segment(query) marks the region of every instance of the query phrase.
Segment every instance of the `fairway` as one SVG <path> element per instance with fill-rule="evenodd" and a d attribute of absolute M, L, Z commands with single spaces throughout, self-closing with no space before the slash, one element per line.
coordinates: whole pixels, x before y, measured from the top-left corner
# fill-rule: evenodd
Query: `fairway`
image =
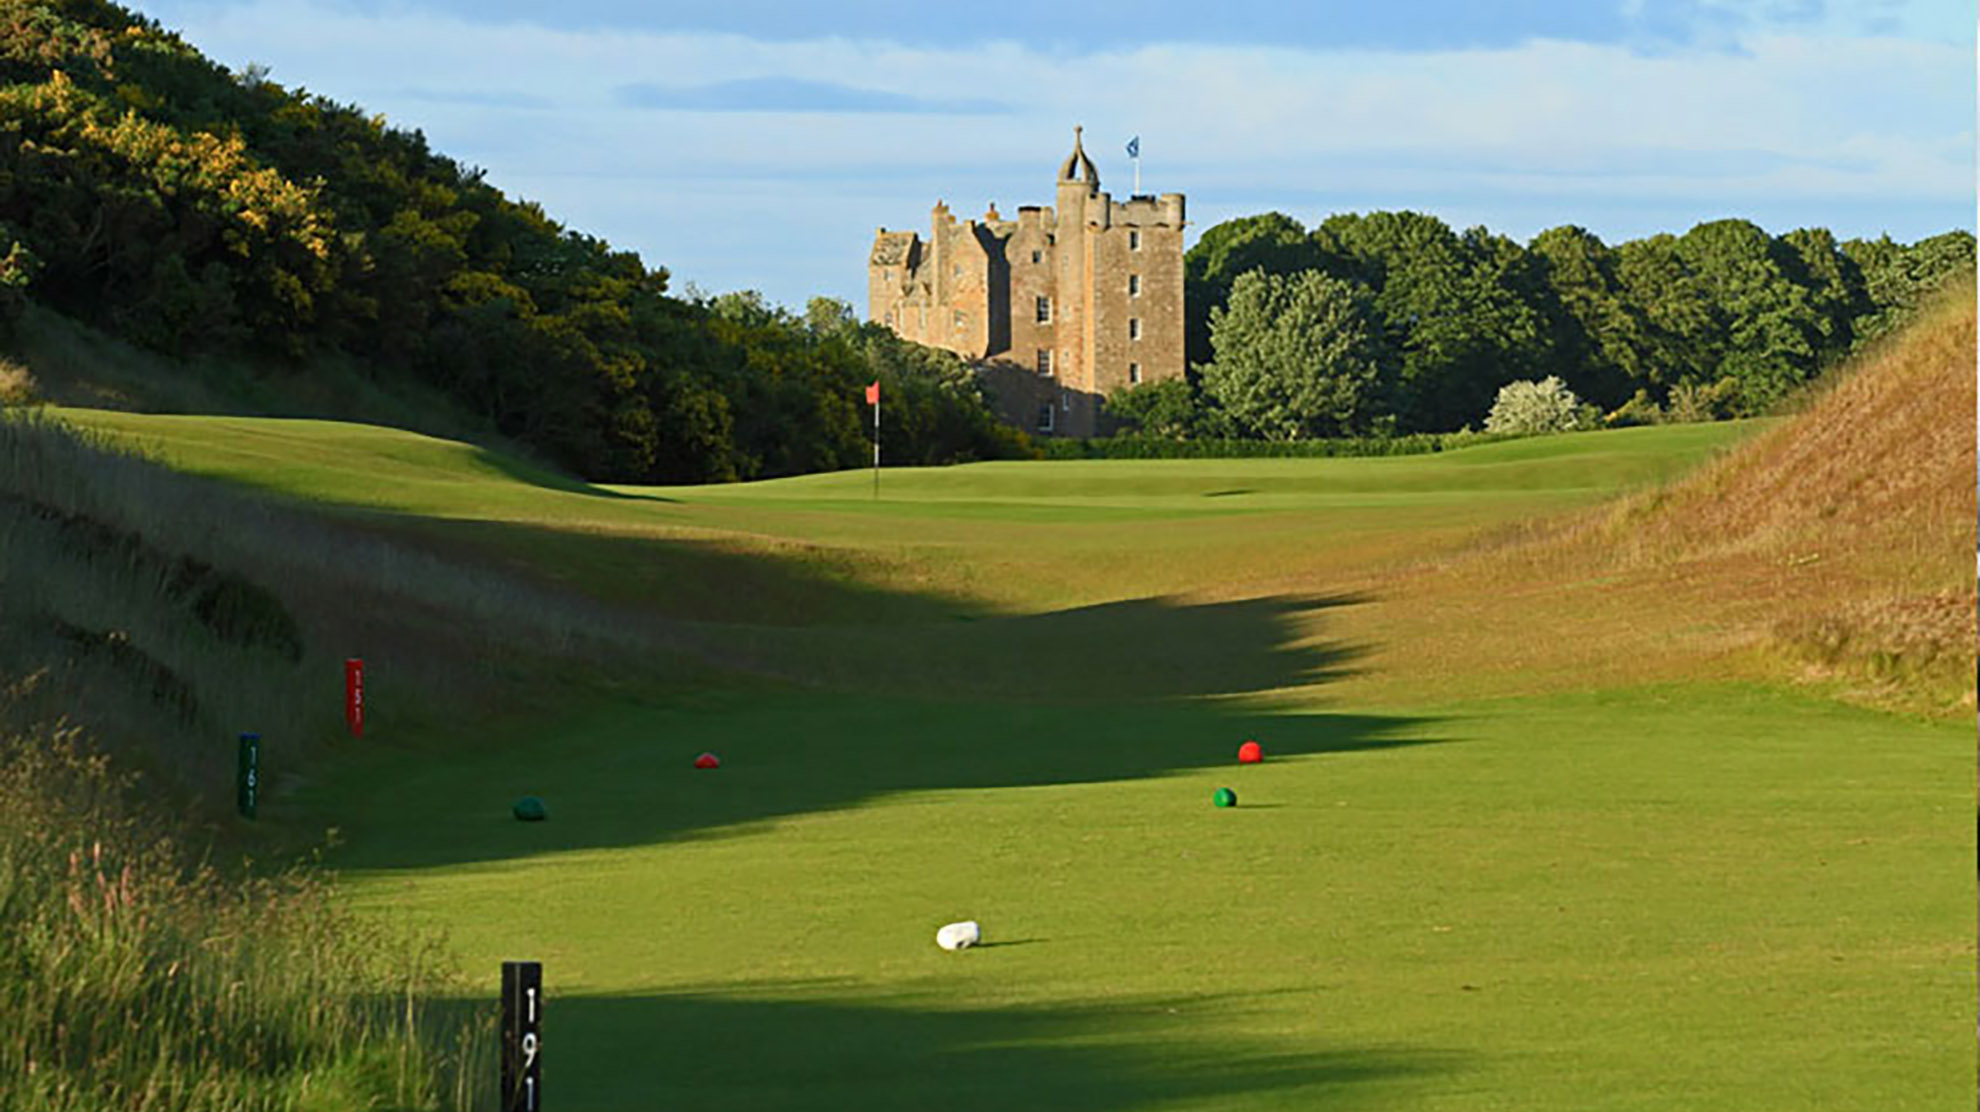
<path fill-rule="evenodd" d="M 1146 704 L 1043 706 L 785 695 L 690 709 L 616 707 L 462 761 L 358 770 L 323 796 L 345 802 L 346 867 L 367 907 L 443 926 L 472 969 L 527 953 L 554 972 L 550 1084 L 560 1107 L 815 1108 L 1891 1108 L 1948 1106 L 1969 1085 L 1970 945 L 1959 928 L 1972 892 L 1954 866 L 1970 857 L 1970 734 L 1738 687 L 1697 687 L 1426 708 L 1406 714 L 1256 713 Z M 989 945 L 957 955 L 934 948 L 936 927 L 964 916 L 983 921 Z M 552 801 L 551 823 L 510 822 L 502 803 L 527 790 Z M 1238 768 L 1233 752 L 1245 736 L 1264 740 L 1267 763 Z M 688 767 L 700 746 L 721 749 L 719 773 Z M 1239 792 L 1236 810 L 1211 807 L 1220 785 Z"/>
<path fill-rule="evenodd" d="M 441 928 L 462 967 L 490 984 L 504 958 L 545 962 L 545 1106 L 558 1109 L 1882 1109 L 1947 1107 L 1972 1096 L 1971 725 L 1860 709 L 1736 673 L 1690 596 L 1656 583 L 1579 585 L 1574 615 L 1504 608 L 1438 567 L 1525 527 L 1682 474 L 1755 431 L 1752 425 L 1671 426 L 1571 435 L 1400 458 L 979 464 L 872 476 L 858 471 L 730 487 L 594 489 L 461 444 L 332 423 L 64 412 L 64 418 L 146 446 L 181 468 L 323 505 L 351 521 L 562 584 L 708 649 L 721 677 L 689 686 L 652 674 L 497 728 L 377 738 L 327 761 L 288 800 L 300 825 L 337 826 L 346 894 L 369 915 Z M 938 926 L 977 918 L 987 945 L 957 954 L 934 947 Z M 1607 631 L 1601 668 L 1571 655 L 1588 614 Z M 547 801 L 549 822 L 515 823 L 507 808 L 524 793 Z M 379 700 L 408 699 L 384 672 L 369 679 Z M 1264 764 L 1236 764 L 1247 737 L 1264 744 Z"/>

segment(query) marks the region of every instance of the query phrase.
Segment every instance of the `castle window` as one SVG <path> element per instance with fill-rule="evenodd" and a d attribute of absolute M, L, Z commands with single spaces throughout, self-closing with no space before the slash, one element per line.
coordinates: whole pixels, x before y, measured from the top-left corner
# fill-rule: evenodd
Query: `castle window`
<path fill-rule="evenodd" d="M 1037 422 L 1037 429 L 1042 432 L 1052 432 L 1055 426 L 1055 415 L 1054 408 L 1048 400 L 1040 406 Z"/>
<path fill-rule="evenodd" d="M 1051 376 L 1053 372 L 1052 352 L 1048 349 L 1037 349 L 1036 354 L 1036 365 L 1038 373 L 1045 376 Z"/>
<path fill-rule="evenodd" d="M 1033 264 L 1038 264 L 1042 262 L 1042 251 L 1034 249 L 1031 253 L 1031 260 Z"/>
<path fill-rule="evenodd" d="M 1130 274 L 1128 281 L 1128 294 L 1132 297 L 1138 297 L 1141 292 L 1140 276 L 1137 274 Z"/>
<path fill-rule="evenodd" d="M 1129 319 L 1129 336 L 1130 340 L 1139 340 L 1141 337 L 1141 323 L 1138 317 Z"/>
<path fill-rule="evenodd" d="M 1041 323 L 1050 323 L 1052 318 L 1051 313 L 1051 305 L 1049 297 L 1040 296 L 1036 298 L 1036 322 Z"/>
<path fill-rule="evenodd" d="M 1141 248 L 1141 240 L 1139 230 L 1130 230 L 1129 235 L 1129 250 L 1138 252 Z"/>
<path fill-rule="evenodd" d="M 1131 385 L 1140 383 L 1142 379 L 1141 364 L 1132 361 L 1128 366 L 1128 381 Z"/>

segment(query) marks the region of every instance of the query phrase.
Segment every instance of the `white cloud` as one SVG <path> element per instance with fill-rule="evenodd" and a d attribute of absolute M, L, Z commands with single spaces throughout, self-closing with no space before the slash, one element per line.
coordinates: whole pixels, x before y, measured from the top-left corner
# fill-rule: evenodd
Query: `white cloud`
<path fill-rule="evenodd" d="M 486 25 L 413 12 L 375 15 L 288 0 L 174 12 L 174 22 L 209 55 L 226 64 L 270 63 L 274 78 L 377 110 L 553 213 L 714 290 L 751 284 L 790 304 L 813 292 L 862 293 L 865 246 L 875 225 L 920 227 L 937 196 L 970 213 L 985 203 L 1050 203 L 1051 174 L 1080 121 L 1109 190 L 1129 190 L 1123 140 L 1142 134 L 1145 189 L 1186 191 L 1196 218 L 1278 206 L 1312 221 L 1331 208 L 1421 207 L 1524 235 L 1547 207 L 1611 237 L 1639 233 L 1640 213 L 1753 214 L 1770 225 L 1824 223 L 1845 234 L 1929 234 L 1971 214 L 1973 197 L 1972 48 L 1930 34 L 1863 36 L 1860 26 L 1929 22 L 1912 1 L 1817 12 L 1800 21 L 1749 0 L 1705 5 L 1756 15 L 1735 48 L 1640 54 L 1621 46 L 1538 41 L 1507 49 L 1428 52 L 1330 51 L 1173 44 L 1074 56 L 999 42 L 940 51 L 842 39 L 771 43 L 733 35 L 551 30 L 523 25 Z M 691 112 L 630 107 L 620 89 L 776 81 L 781 88 L 852 86 L 933 104 L 997 102 L 1004 114 Z M 1883 227 L 1849 226 L 1873 220 L 1881 204 L 1901 216 Z"/>

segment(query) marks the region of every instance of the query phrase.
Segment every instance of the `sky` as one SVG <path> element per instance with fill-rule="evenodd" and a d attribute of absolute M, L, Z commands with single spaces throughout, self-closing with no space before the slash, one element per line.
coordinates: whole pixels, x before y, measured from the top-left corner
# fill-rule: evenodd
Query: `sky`
<path fill-rule="evenodd" d="M 1080 124 L 1106 190 L 1121 198 L 1134 187 L 1126 141 L 1139 135 L 1142 192 L 1186 194 L 1191 239 L 1223 219 L 1277 210 L 1312 226 L 1331 213 L 1407 208 L 1526 240 L 1548 227 L 1576 223 L 1612 242 L 1739 216 L 1777 233 L 1804 226 L 1908 241 L 1975 223 L 1975 22 L 1972 7 L 1945 0 L 1507 0 L 1307 0 L 1004 1 L 988 7 L 912 0 L 643 2 L 639 0 L 143 0 L 137 7 L 227 67 L 267 66 L 271 79 L 379 114 L 565 223 L 670 270 L 674 291 L 754 289 L 794 310 L 819 293 L 865 308 L 865 262 L 876 228 L 926 230 L 938 199 L 964 218 L 1052 202 L 1055 172 Z"/>

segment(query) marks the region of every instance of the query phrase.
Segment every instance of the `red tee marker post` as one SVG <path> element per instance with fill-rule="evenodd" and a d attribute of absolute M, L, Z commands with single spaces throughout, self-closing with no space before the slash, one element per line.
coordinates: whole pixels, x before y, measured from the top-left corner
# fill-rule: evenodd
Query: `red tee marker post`
<path fill-rule="evenodd" d="M 363 730 L 364 708 L 363 677 L 364 664 L 362 658 L 347 658 L 344 665 L 345 677 L 345 710 L 347 725 L 353 738 L 361 738 Z"/>

